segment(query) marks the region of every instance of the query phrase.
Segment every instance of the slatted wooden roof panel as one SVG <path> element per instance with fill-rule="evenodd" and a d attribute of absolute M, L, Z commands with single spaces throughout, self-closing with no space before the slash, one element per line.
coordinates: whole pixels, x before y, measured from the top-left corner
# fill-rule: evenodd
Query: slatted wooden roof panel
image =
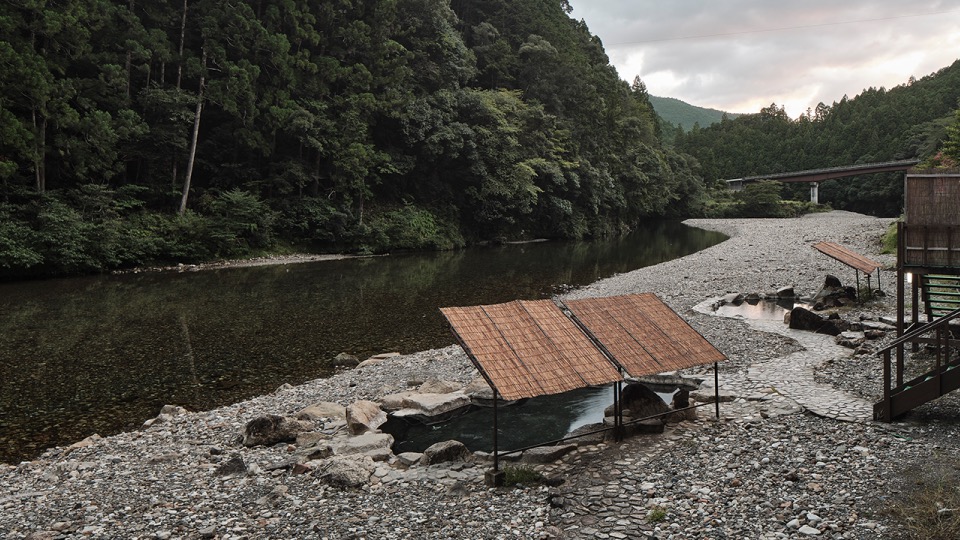
<path fill-rule="evenodd" d="M 828 256 L 837 260 L 846 265 L 869 274 L 882 267 L 879 263 L 834 242 L 820 242 L 811 246 Z"/>
<path fill-rule="evenodd" d="M 646 293 L 612 297 L 566 301 L 566 305 L 575 316 L 611 354 L 630 375 L 636 377 L 724 361 L 726 357 L 653 293 Z"/>
<path fill-rule="evenodd" d="M 579 388 L 623 380 L 615 366 L 594 345 L 588 336 L 550 300 L 535 301 L 517 301 L 496 305 L 440 308 L 458 336 L 471 359 L 503 398 L 510 400 L 560 393 Z"/>

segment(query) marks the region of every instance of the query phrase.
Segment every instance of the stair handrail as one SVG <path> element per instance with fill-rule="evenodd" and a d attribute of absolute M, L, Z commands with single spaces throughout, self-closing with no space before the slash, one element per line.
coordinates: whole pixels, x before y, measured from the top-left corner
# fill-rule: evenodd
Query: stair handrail
<path fill-rule="evenodd" d="M 945 315 L 916 328 L 913 330 L 901 336 L 876 353 L 878 356 L 900 345 L 949 323 L 952 320 L 960 316 L 960 308 L 959 308 Z"/>

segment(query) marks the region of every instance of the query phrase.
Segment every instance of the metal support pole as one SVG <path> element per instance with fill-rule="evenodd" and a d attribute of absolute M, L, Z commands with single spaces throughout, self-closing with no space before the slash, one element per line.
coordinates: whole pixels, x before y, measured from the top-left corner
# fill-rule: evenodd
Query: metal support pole
<path fill-rule="evenodd" d="M 887 422 L 892 421 L 891 408 L 891 358 L 889 350 L 884 353 L 883 375 L 884 379 L 883 385 L 883 395 L 884 409 L 882 417 L 877 419 Z"/>
<path fill-rule="evenodd" d="M 714 371 L 715 393 L 715 414 L 717 419 L 721 418 L 720 417 L 720 409 L 719 402 L 720 404 L 719 393 L 719 389 L 718 366 L 718 362 L 714 362 Z"/>
<path fill-rule="evenodd" d="M 494 388 L 493 399 L 493 411 L 494 415 L 493 428 L 493 470 L 496 474 L 499 470 L 498 440 L 498 391 Z"/>
<path fill-rule="evenodd" d="M 497 389 L 491 385 L 493 392 L 493 469 L 485 473 L 485 484 L 490 487 L 501 487 L 504 483 L 505 473 L 499 470 L 498 432 L 498 408 L 499 394 Z"/>
<path fill-rule="evenodd" d="M 911 313 L 913 326 L 916 327 L 919 325 L 919 289 L 920 281 L 919 283 L 920 275 L 914 274 L 911 281 L 912 303 Z M 919 344 L 914 342 L 911 349 L 913 353 L 919 351 Z"/>
<path fill-rule="evenodd" d="M 620 424 L 623 423 L 623 409 L 620 402 L 620 381 L 613 383 L 613 440 L 620 442 Z"/>
<path fill-rule="evenodd" d="M 857 287 L 856 291 L 856 295 L 858 303 L 861 301 L 860 289 L 859 270 L 855 269 L 856 283 Z"/>

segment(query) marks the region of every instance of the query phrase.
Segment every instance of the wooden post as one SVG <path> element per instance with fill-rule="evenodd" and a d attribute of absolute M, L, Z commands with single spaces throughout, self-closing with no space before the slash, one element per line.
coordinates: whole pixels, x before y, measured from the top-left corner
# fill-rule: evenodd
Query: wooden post
<path fill-rule="evenodd" d="M 883 375 L 883 396 L 884 410 L 881 420 L 888 422 L 892 421 L 891 410 L 891 391 L 890 387 L 891 377 L 891 359 L 890 352 L 886 351 L 884 354 Z"/>

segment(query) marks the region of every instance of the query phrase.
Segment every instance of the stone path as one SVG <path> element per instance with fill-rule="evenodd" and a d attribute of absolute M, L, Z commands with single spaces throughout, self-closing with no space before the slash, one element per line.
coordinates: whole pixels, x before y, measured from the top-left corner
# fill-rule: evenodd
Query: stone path
<path fill-rule="evenodd" d="M 814 378 L 814 370 L 826 361 L 840 357 L 850 357 L 852 351 L 835 343 L 832 336 L 791 329 L 779 321 L 746 319 L 745 323 L 755 330 L 777 334 L 793 339 L 805 349 L 788 355 L 754 363 L 749 368 L 745 379 L 728 375 L 726 384 L 721 383 L 721 390 L 728 389 L 737 395 L 754 395 L 757 399 L 774 394 L 785 396 L 816 415 L 847 422 L 870 422 L 873 418 L 873 407 L 870 402 L 825 384 L 817 383 Z M 695 307 L 698 312 L 713 316 L 712 310 L 708 307 L 712 301 L 707 301 Z"/>
<path fill-rule="evenodd" d="M 751 381 L 767 385 L 796 402 L 817 415 L 843 421 L 858 422 L 870 422 L 873 418 L 873 407 L 870 402 L 837 389 L 832 386 L 815 382 L 814 370 L 825 361 L 839 357 L 851 357 L 851 350 L 834 343 L 832 336 L 803 331 L 793 330 L 778 321 L 747 320 L 752 328 L 789 337 L 798 342 L 805 350 L 782 357 L 756 363 L 750 366 L 747 376 Z"/>

